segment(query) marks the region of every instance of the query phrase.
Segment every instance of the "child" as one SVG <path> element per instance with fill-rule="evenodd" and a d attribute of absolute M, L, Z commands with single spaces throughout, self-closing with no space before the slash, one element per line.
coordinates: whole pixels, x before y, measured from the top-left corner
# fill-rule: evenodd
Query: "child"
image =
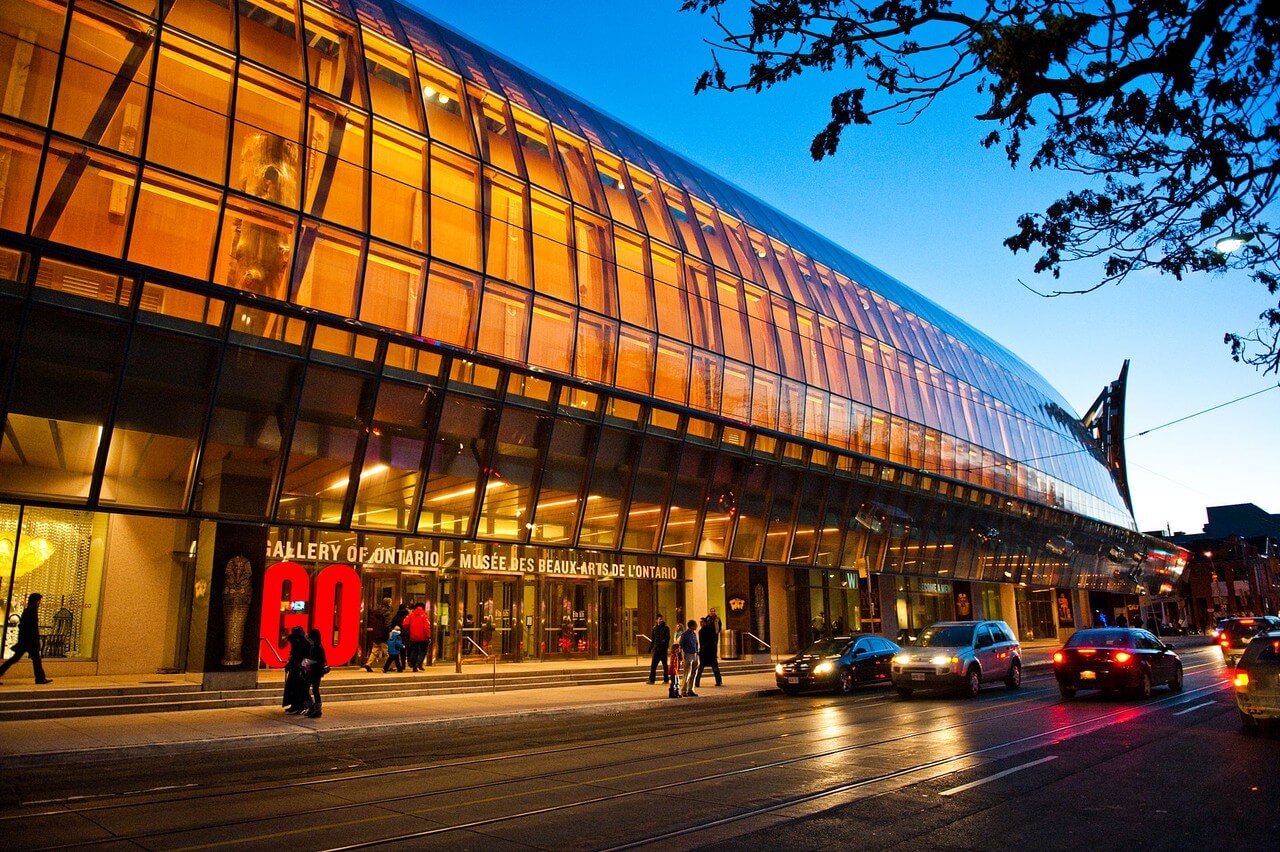
<path fill-rule="evenodd" d="M 681 698 L 679 689 L 680 679 L 681 646 L 680 642 L 682 631 L 677 625 L 677 632 L 673 638 L 669 653 L 668 668 L 670 675 L 669 698 Z"/>
<path fill-rule="evenodd" d="M 400 626 L 397 626 L 392 628 L 388 641 L 388 658 L 383 670 L 384 674 L 388 672 L 394 662 L 397 672 L 404 672 L 405 664 L 402 653 L 404 649 L 404 644 L 402 639 Z"/>

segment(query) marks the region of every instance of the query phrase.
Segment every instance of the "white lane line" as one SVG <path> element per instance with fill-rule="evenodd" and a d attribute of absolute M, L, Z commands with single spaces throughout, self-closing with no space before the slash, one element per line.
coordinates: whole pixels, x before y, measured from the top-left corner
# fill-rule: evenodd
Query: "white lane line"
<path fill-rule="evenodd" d="M 1057 759 L 1058 755 L 1051 755 L 1034 761 L 1004 770 L 986 778 L 949 789 L 938 794 L 942 796 L 951 796 L 1020 771 Z"/>
<path fill-rule="evenodd" d="M 1185 709 L 1171 714 L 1174 716 L 1178 716 L 1209 706 L 1216 704 L 1217 702 L 1213 701 L 1209 701 L 1189 707 Z"/>

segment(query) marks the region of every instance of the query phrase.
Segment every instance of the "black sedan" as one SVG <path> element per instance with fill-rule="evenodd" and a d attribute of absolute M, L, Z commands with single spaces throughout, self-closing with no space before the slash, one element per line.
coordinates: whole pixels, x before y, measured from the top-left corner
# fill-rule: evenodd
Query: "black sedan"
<path fill-rule="evenodd" d="M 1054 671 L 1062 696 L 1071 700 L 1080 689 L 1127 690 L 1142 698 L 1150 697 L 1153 684 L 1167 684 L 1172 692 L 1180 691 L 1183 686 L 1183 667 L 1179 656 L 1168 645 L 1146 630 L 1131 628 L 1102 628 L 1081 630 L 1072 635 L 1062 649 L 1053 654 Z"/>
<path fill-rule="evenodd" d="M 889 682 L 891 673 L 891 660 L 900 647 L 891 641 L 872 634 L 856 634 L 817 641 L 792 658 L 779 663 L 775 668 L 776 682 L 785 694 L 793 695 L 804 689 L 829 689 L 848 695 L 857 683 Z"/>

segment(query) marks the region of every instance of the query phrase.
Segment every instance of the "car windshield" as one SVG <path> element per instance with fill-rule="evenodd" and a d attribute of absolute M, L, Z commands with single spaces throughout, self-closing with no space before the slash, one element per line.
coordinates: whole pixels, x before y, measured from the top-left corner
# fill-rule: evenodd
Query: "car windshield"
<path fill-rule="evenodd" d="M 944 626 L 931 627 L 921 634 L 916 643 L 920 647 L 949 647 L 966 646 L 972 644 L 975 627 L 974 625 L 948 625 Z"/>
<path fill-rule="evenodd" d="M 818 641 L 809 646 L 801 654 L 807 656 L 837 656 L 841 654 L 849 647 L 851 643 L 849 639 L 834 639 Z"/>
<path fill-rule="evenodd" d="M 1067 640 L 1066 647 L 1071 648 L 1086 647 L 1109 648 L 1122 648 L 1131 647 L 1133 643 L 1132 634 L 1126 630 L 1083 630 L 1075 633 Z"/>

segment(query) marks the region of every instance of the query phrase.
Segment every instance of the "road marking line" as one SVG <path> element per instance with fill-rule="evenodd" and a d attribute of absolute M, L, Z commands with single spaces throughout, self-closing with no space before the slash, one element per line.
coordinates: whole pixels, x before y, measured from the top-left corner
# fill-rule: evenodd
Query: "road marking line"
<path fill-rule="evenodd" d="M 1218 703 L 1215 701 L 1208 701 L 1171 714 L 1174 716 L 1178 716 Z"/>
<path fill-rule="evenodd" d="M 986 778 L 949 789 L 938 794 L 942 796 L 951 796 L 1020 771 L 1057 759 L 1058 755 L 1052 755 L 999 772 Z"/>

